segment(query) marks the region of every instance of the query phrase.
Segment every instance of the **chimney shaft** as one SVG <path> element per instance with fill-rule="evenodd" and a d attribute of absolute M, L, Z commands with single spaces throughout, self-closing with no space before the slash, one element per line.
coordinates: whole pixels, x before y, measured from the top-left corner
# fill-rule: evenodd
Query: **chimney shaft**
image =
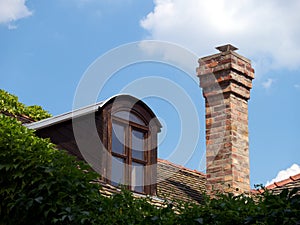
<path fill-rule="evenodd" d="M 197 69 L 197 73 L 200 80 L 200 85 L 203 90 L 203 95 L 205 99 L 206 115 L 206 166 L 207 180 L 206 189 L 209 195 L 217 191 L 223 192 L 228 191 L 236 193 L 246 193 L 250 191 L 249 168 L 249 154 L 248 131 L 248 101 L 250 97 L 250 91 L 254 77 L 254 70 L 251 66 L 251 61 L 233 51 L 238 49 L 231 45 L 226 45 L 217 47 L 220 53 L 199 59 L 199 66 Z"/>

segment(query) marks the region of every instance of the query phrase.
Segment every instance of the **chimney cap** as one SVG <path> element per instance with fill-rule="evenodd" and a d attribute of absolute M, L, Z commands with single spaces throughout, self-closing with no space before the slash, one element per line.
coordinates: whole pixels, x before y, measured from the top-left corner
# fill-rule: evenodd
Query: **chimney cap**
<path fill-rule="evenodd" d="M 225 44 L 227 45 L 223 45 L 215 48 L 221 52 L 234 51 L 239 49 L 234 46 L 230 44 Z"/>

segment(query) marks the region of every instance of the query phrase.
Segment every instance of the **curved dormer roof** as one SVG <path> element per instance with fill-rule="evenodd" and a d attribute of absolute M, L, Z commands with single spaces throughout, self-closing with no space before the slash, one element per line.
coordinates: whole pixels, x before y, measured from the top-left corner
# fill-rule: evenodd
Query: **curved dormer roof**
<path fill-rule="evenodd" d="M 157 126 L 160 128 L 162 127 L 161 123 L 160 123 L 155 114 L 147 104 L 141 100 L 131 95 L 127 94 L 117 94 L 103 101 L 84 107 L 74 110 L 70 112 L 64 113 L 56 116 L 32 123 L 24 124 L 27 128 L 32 129 L 38 130 L 44 128 L 57 124 L 83 116 L 99 111 L 106 107 L 108 104 L 113 102 L 116 100 L 126 100 L 130 102 L 132 106 L 136 104 L 137 104 L 141 105 L 154 120 Z"/>

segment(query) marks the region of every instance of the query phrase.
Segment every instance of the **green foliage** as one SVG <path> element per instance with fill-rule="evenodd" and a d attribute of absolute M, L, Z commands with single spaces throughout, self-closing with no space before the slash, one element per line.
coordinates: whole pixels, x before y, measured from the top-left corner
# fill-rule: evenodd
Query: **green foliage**
<path fill-rule="evenodd" d="M 278 195 L 271 194 L 273 193 L 265 189 L 264 193 L 257 196 L 251 197 L 244 195 L 235 196 L 231 194 L 221 194 L 215 198 L 211 199 L 206 197 L 203 205 L 197 206 L 196 205 L 192 206 L 184 207 L 180 214 L 181 219 L 180 224 L 255 224 L 263 224 L 267 225 L 272 224 L 300 224 L 300 196 L 291 194 L 297 190 L 290 192 L 287 190 Z"/>
<path fill-rule="evenodd" d="M 131 192 L 127 190 L 123 189 L 121 193 L 113 195 L 108 201 L 103 201 L 99 210 L 98 224 L 152 224 L 153 220 L 152 220 L 155 215 L 158 215 L 159 209 L 148 203 L 146 198 L 134 198 Z"/>
<path fill-rule="evenodd" d="M 32 130 L 26 128 L 13 118 L 2 115 L 0 115 L 0 173 L 1 177 L 0 182 L 0 197 L 1 201 L 0 206 L 1 222 L 5 224 L 67 224 L 76 221 L 77 223 L 91 220 L 96 217 L 92 215 L 94 213 L 100 198 L 98 185 L 89 182 L 97 177 L 97 174 L 92 172 L 82 172 L 90 168 L 86 165 L 65 153 L 54 148 L 54 145 L 47 140 L 41 139 L 35 136 Z"/>
<path fill-rule="evenodd" d="M 26 106 L 18 101 L 18 97 L 11 94 L 1 89 L 0 90 L 0 112 L 6 112 L 12 115 L 18 116 L 19 115 L 25 115 L 31 118 L 36 121 L 39 120 L 51 117 L 49 113 L 42 109 L 42 107 L 34 105 L 35 106 Z"/>
<path fill-rule="evenodd" d="M 251 197 L 243 195 L 235 196 L 231 194 L 221 194 L 212 199 L 203 193 L 204 202 L 200 205 L 184 202 L 164 203 L 165 207 L 158 207 L 150 204 L 150 198 L 134 198 L 131 192 L 123 190 L 109 198 L 101 196 L 99 191 L 100 187 L 93 181 L 99 176 L 86 164 L 77 160 L 63 151 L 57 149 L 47 140 L 36 137 L 34 132 L 21 125 L 16 119 L 0 114 L 0 225 L 21 224 L 147 224 L 151 225 L 196 224 L 300 224 L 300 195 L 296 195 L 297 189 L 290 192 L 285 190 L 278 195 L 273 195 L 268 189 L 255 197 Z M 25 107 L 29 116 L 32 109 L 35 116 L 43 114 L 42 108 L 30 108 L 18 103 L 17 98 L 8 94 L 9 100 L 3 100 L 3 91 L 0 100 L 2 109 L 12 114 L 23 114 Z"/>
<path fill-rule="evenodd" d="M 267 190 L 254 199 L 245 195 L 236 196 L 229 194 L 221 194 L 212 200 L 204 194 L 204 200 L 202 206 L 190 203 L 178 202 L 174 205 L 166 203 L 166 207 L 159 208 L 150 204 L 148 198 L 134 198 L 130 192 L 125 190 L 108 198 L 100 196 L 100 186 L 90 182 L 98 177 L 88 166 L 72 157 L 65 152 L 56 149 L 49 141 L 36 137 L 33 131 L 21 125 L 17 120 L 0 114 L 0 216 L 0 224 L 154 224 L 260 224 L 300 224 L 300 196 L 292 192 L 284 191 L 279 195 L 274 195 Z"/>

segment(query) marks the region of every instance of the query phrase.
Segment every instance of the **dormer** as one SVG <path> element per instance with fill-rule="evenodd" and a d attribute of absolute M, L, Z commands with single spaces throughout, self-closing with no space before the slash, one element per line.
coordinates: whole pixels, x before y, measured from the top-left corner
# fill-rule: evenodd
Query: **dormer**
<path fill-rule="evenodd" d="M 142 101 L 130 95 L 118 95 L 96 104 L 67 113 L 37 122 L 25 125 L 29 128 L 35 129 L 38 136 L 50 139 L 52 143 L 56 144 L 58 148 L 67 150 L 70 154 L 74 155 L 79 159 L 84 160 L 90 164 L 94 170 L 98 172 L 103 180 L 109 184 L 116 186 L 122 185 L 135 192 L 145 194 L 155 195 L 156 191 L 157 141 L 157 137 L 162 126 L 151 109 Z"/>

